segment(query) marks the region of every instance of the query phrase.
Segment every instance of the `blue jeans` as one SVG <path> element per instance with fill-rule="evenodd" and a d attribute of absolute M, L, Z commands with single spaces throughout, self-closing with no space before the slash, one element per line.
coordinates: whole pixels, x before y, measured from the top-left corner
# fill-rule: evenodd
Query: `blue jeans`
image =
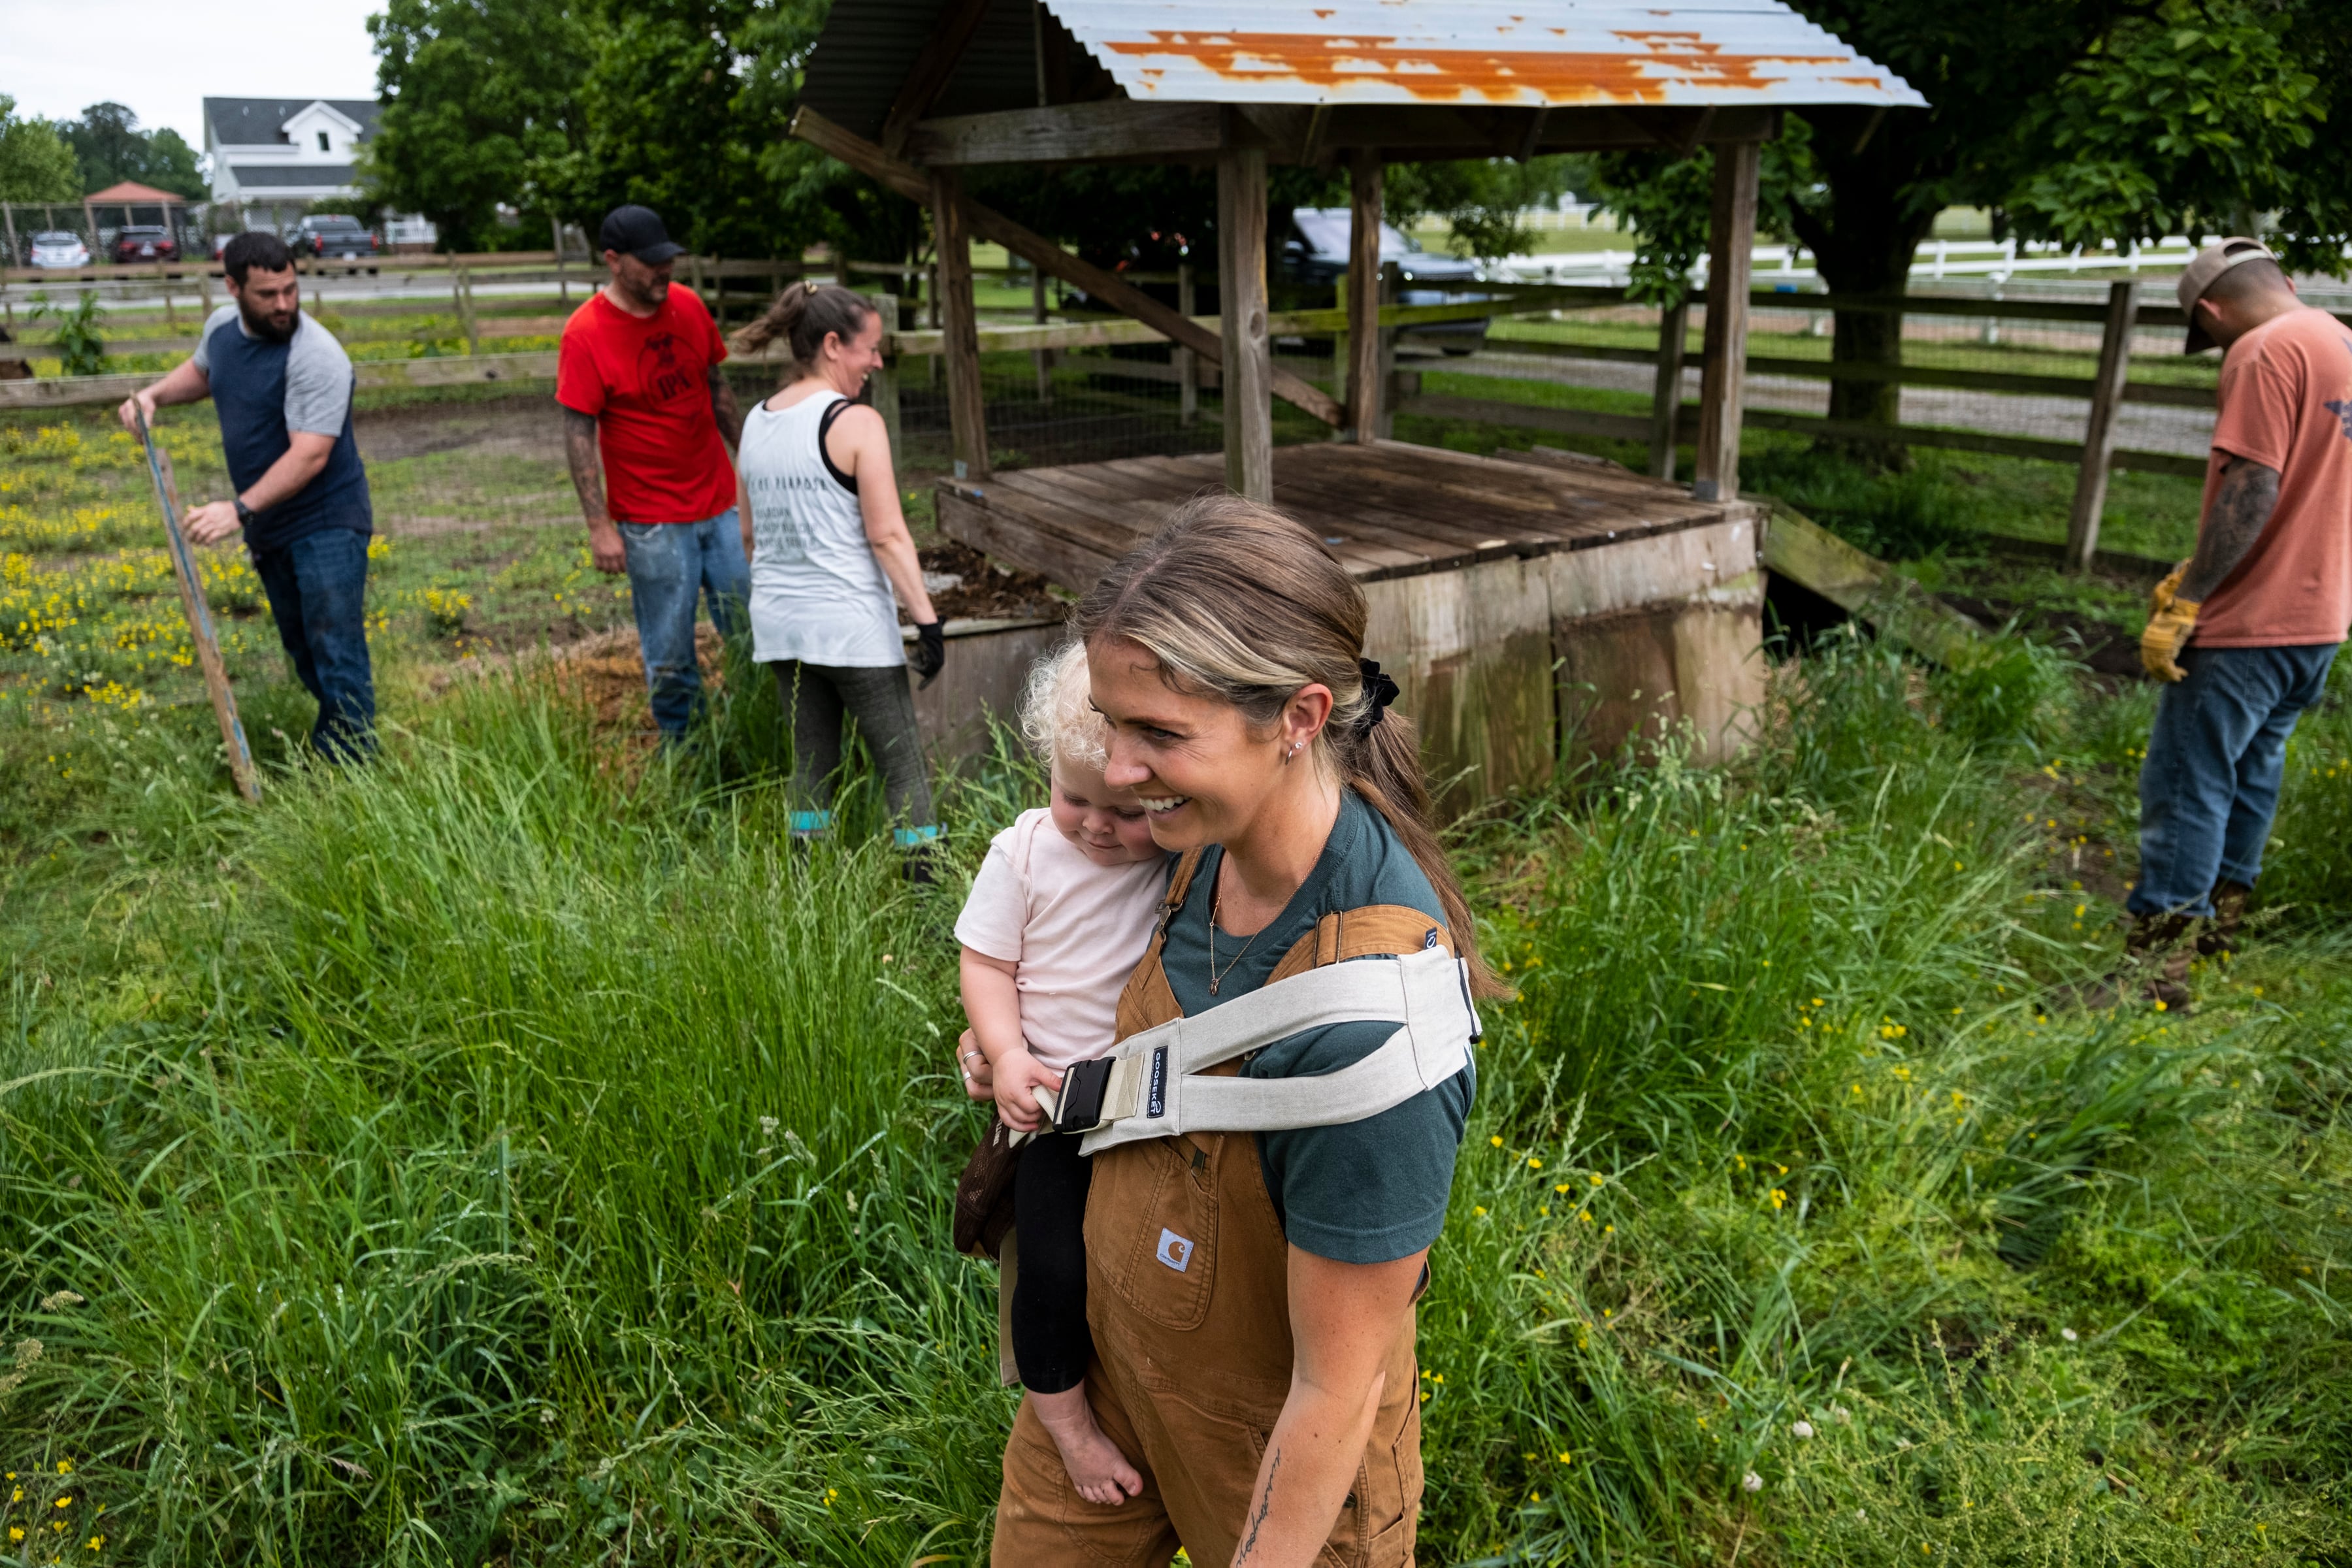
<path fill-rule="evenodd" d="M 2162 693 L 2141 775 L 2140 877 L 2126 903 L 2133 915 L 2212 914 L 2211 891 L 2221 879 L 2252 887 L 2275 813 L 2284 766 L 2285 745 L 2301 711 L 2319 699 L 2337 645 L 2204 648 L 2193 645 L 2178 659 L 2187 675 Z"/>
<path fill-rule="evenodd" d="M 250 552 L 253 565 L 264 587 L 283 646 L 298 679 L 320 706 L 310 740 L 316 750 L 333 762 L 357 761 L 373 752 L 374 699 L 363 612 L 369 534 L 343 527 L 325 527 L 279 546 Z"/>
<path fill-rule="evenodd" d="M 619 523 L 653 714 L 667 742 L 682 742 L 701 705 L 701 683 L 694 648 L 698 594 L 707 594 L 711 621 L 723 637 L 737 635 L 746 625 L 750 583 L 738 510 L 733 507 L 713 518 L 689 524 Z"/>

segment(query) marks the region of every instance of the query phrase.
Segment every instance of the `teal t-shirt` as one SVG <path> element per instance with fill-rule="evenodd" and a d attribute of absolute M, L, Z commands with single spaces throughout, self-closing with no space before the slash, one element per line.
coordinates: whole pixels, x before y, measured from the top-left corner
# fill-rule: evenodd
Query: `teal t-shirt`
<path fill-rule="evenodd" d="M 1350 1263 L 1392 1262 L 1433 1244 L 1442 1229 L 1457 1152 L 1475 1090 L 1475 1068 L 1467 1067 L 1454 1078 L 1378 1115 L 1353 1123 L 1257 1134 L 1265 1184 L 1290 1243 L 1320 1257 Z M 1262 987 L 1286 952 L 1326 914 L 1375 904 L 1407 905 L 1442 921 L 1442 909 L 1430 881 L 1386 821 L 1354 791 L 1344 791 L 1339 817 L 1316 867 L 1278 918 L 1252 940 L 1216 933 L 1219 994 L 1209 994 L 1209 922 L 1222 849 L 1209 848 L 1166 935 L 1160 959 L 1174 997 L 1188 1016 Z M 1242 1070 L 1253 1078 L 1318 1077 L 1349 1066 L 1380 1047 L 1395 1029 L 1391 1024 L 1363 1021 L 1304 1031 L 1258 1051 Z"/>

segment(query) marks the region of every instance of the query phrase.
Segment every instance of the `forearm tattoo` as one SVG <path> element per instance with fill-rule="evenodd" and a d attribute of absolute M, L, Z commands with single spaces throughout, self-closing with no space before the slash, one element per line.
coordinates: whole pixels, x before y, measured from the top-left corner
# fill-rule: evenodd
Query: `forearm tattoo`
<path fill-rule="evenodd" d="M 708 379 L 714 416 L 722 437 L 730 449 L 740 448 L 742 417 L 733 390 L 719 366 L 713 365 L 708 368 Z"/>
<path fill-rule="evenodd" d="M 1250 1561 L 1261 1528 L 1269 1515 L 1275 1484 L 1283 1461 L 1282 1452 L 1278 1447 L 1273 1454 L 1268 1467 L 1265 1485 L 1258 1505 L 1250 1521 L 1249 1529 L 1234 1559 L 1234 1568 L 1241 1568 Z"/>
<path fill-rule="evenodd" d="M 596 434 L 598 425 L 594 417 L 565 407 L 562 411 L 566 448 L 571 475 L 586 519 L 593 524 L 607 518 L 599 465 Z"/>
<path fill-rule="evenodd" d="M 2263 533 L 2277 504 L 2280 477 L 2277 470 L 2242 458 L 2231 458 L 2202 524 L 2195 553 L 2178 592 L 2180 598 L 2200 603 L 2237 568 Z"/>

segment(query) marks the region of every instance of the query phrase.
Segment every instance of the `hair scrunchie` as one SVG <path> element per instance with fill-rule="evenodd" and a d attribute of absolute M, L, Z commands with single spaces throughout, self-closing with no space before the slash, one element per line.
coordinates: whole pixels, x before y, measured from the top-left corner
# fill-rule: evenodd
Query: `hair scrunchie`
<path fill-rule="evenodd" d="M 1384 673 L 1377 660 L 1360 658 L 1360 669 L 1369 707 L 1355 727 L 1355 733 L 1360 737 L 1367 735 L 1382 721 L 1386 710 L 1401 694 L 1401 689 L 1392 678 Z"/>

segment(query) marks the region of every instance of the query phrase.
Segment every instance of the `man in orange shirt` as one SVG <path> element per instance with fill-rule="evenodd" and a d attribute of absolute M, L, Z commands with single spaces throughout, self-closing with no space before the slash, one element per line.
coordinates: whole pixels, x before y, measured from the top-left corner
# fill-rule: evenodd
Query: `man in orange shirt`
<path fill-rule="evenodd" d="M 2189 318 L 2188 353 L 2219 345 L 2225 351 L 2197 550 L 2155 590 L 2141 654 L 2149 674 L 2166 682 L 2141 773 L 2140 876 L 2126 905 L 2134 918 L 2126 957 L 2158 964 L 2141 982 L 2142 994 L 2171 1006 L 2185 1003 L 2190 923 L 2209 921 L 2196 946 L 2209 955 L 2228 951 L 2258 870 L 2277 804 L 2287 742 L 2301 711 L 2317 700 L 2352 616 L 2352 332 L 2326 312 L 2303 305 L 2272 252 L 2253 239 L 2234 237 L 2202 251 L 2183 272 L 2177 293 Z"/>

